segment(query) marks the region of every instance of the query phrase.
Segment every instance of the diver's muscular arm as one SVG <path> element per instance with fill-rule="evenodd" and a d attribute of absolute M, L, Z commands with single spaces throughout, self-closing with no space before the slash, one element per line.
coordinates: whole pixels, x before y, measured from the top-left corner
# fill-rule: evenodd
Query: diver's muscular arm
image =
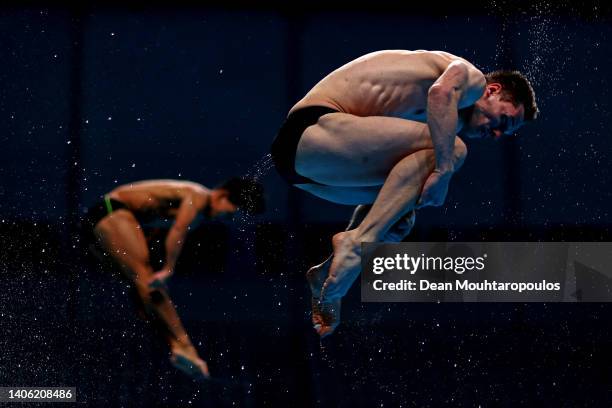
<path fill-rule="evenodd" d="M 189 193 L 182 200 L 177 213 L 175 221 L 169 231 L 165 241 L 166 257 L 166 261 L 163 269 L 165 269 L 172 273 L 182 249 L 187 232 L 189 226 L 196 216 L 198 212 L 198 207 L 195 202 L 196 198 L 194 195 Z"/>
<path fill-rule="evenodd" d="M 454 143 L 458 121 L 458 104 L 468 85 L 469 69 L 466 63 L 457 60 L 452 62 L 430 88 L 428 92 L 427 111 L 427 119 L 436 158 L 436 170 L 442 174 L 452 173 L 454 171 L 452 161 Z"/>
<path fill-rule="evenodd" d="M 481 95 L 485 80 L 484 76 L 476 69 L 465 62 L 457 60 L 449 64 L 443 73 L 429 89 L 427 106 L 428 112 L 428 123 L 436 160 L 436 166 L 434 170 L 425 181 L 417 206 L 418 209 L 427 206 L 439 206 L 444 203 L 448 189 L 450 178 L 455 170 L 453 162 L 455 140 L 458 121 L 458 112 L 459 106 L 473 104 Z"/>

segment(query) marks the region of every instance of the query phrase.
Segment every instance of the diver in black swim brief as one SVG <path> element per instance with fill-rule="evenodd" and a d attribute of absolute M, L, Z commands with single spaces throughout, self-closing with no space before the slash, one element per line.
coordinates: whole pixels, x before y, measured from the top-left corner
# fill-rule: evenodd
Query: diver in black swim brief
<path fill-rule="evenodd" d="M 321 338 L 329 335 L 339 326 L 341 301 L 361 272 L 361 242 L 380 242 L 394 236 L 409 233 L 409 228 L 400 228 L 399 221 L 405 219 L 408 226 L 414 210 L 443 204 L 453 175 L 460 169 L 467 155 L 467 146 L 461 138 L 486 138 L 497 139 L 514 134 L 524 123 L 536 119 L 538 112 L 534 92 L 528 79 L 518 71 L 496 71 L 485 74 L 464 58 L 442 51 L 396 50 L 375 51 L 348 62 L 325 76 L 294 105 L 273 146 L 272 153 L 278 170 L 284 178 L 296 187 L 326 201 L 344 205 L 370 205 L 367 214 L 359 224 L 335 234 L 332 239 L 333 255 L 328 262 L 312 268 L 307 274 L 313 297 L 312 325 Z"/>
<path fill-rule="evenodd" d="M 338 112 L 337 110 L 322 106 L 310 106 L 292 112 L 287 118 L 278 133 L 271 147 L 271 154 L 277 170 L 282 177 L 290 184 L 321 184 L 298 174 L 295 169 L 295 160 L 297 147 L 301 137 L 306 128 L 316 123 L 320 117 L 326 114 Z"/>

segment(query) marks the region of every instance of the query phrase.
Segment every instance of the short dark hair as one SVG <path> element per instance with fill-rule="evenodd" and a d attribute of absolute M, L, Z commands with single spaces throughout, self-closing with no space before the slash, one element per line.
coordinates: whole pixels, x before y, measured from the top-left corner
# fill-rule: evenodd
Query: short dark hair
<path fill-rule="evenodd" d="M 259 214 L 265 211 L 265 202 L 263 185 L 254 179 L 246 177 L 233 177 L 220 185 L 216 188 L 226 190 L 229 194 L 229 200 L 240 209 L 245 211 L 250 214 Z"/>
<path fill-rule="evenodd" d="M 531 121 L 537 118 L 539 112 L 535 98 L 535 93 L 529 81 L 521 72 L 514 70 L 498 70 L 485 74 L 487 84 L 492 83 L 500 83 L 502 87 L 502 95 L 512 102 L 516 105 L 523 104 L 525 110 L 524 117 L 524 121 Z"/>

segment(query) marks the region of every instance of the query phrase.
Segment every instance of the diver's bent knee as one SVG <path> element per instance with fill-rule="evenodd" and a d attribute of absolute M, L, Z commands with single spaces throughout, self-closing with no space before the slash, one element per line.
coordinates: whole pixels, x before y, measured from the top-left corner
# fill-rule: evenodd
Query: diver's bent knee
<path fill-rule="evenodd" d="M 154 307 L 164 302 L 168 297 L 167 291 L 162 288 L 157 288 L 153 289 L 147 286 L 141 286 L 137 289 L 139 294 L 145 307 Z"/>
<path fill-rule="evenodd" d="M 167 298 L 167 294 L 165 290 L 161 289 L 154 289 L 149 292 L 149 297 L 151 304 L 156 306 L 157 305 L 162 304 Z"/>

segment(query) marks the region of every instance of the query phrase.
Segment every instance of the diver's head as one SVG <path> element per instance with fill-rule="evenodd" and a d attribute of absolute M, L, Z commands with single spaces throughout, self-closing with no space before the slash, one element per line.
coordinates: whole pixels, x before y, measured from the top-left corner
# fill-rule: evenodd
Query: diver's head
<path fill-rule="evenodd" d="M 237 210 L 242 210 L 249 214 L 258 214 L 263 212 L 265 208 L 265 204 L 262 184 L 251 178 L 241 177 L 235 177 L 226 181 L 212 190 L 209 203 L 208 214 L 212 217 L 219 217 L 234 214 Z"/>
<path fill-rule="evenodd" d="M 504 135 L 510 135 L 514 133 L 526 122 L 536 119 L 539 113 L 535 98 L 535 94 L 529 81 L 524 75 L 517 71 L 495 71 L 485 75 L 487 84 L 483 94 L 474 104 L 460 134 L 472 138 L 489 138 L 497 140 Z"/>

